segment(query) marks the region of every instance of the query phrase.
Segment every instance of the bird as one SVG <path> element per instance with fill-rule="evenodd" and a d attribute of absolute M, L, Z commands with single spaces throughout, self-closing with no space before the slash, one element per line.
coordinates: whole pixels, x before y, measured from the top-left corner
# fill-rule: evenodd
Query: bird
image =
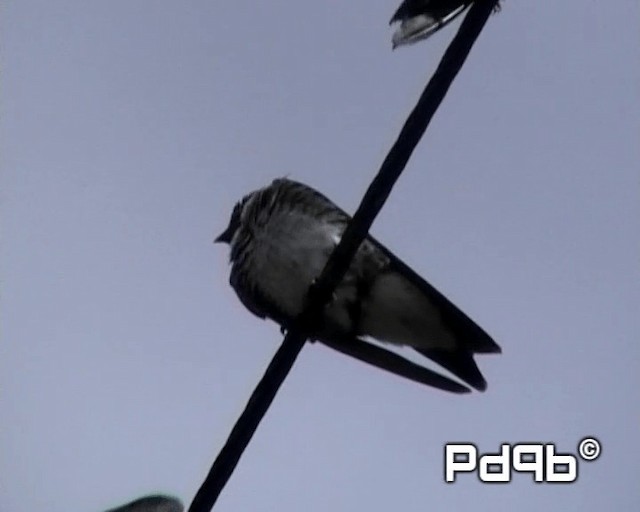
<path fill-rule="evenodd" d="M 373 340 L 384 346 L 407 346 L 436 363 L 476 390 L 484 391 L 488 385 L 473 358 L 476 353 L 499 353 L 502 349 L 490 336 L 443 295 L 369 234 L 359 247 L 348 269 L 322 313 L 317 327 L 309 334 L 309 338 L 377 366 L 436 388 L 456 393 L 470 392 L 468 388 L 456 381 L 367 342 Z M 320 274 L 331 253 L 338 244 L 351 217 L 324 195 L 307 185 L 285 178 L 277 178 L 269 185 L 249 193 L 235 204 L 227 228 L 213 241 L 230 245 L 230 283 L 242 304 L 252 313 L 262 319 L 268 318 L 278 323 L 283 331 L 288 331 L 304 308 L 308 289 Z"/>
<path fill-rule="evenodd" d="M 472 4 L 474 0 L 404 0 L 392 17 L 389 24 L 399 23 L 399 26 L 392 36 L 392 48 L 395 49 L 400 46 L 411 44 L 429 37 L 455 19 Z M 499 1 L 494 8 L 494 12 L 498 12 L 501 8 Z"/>

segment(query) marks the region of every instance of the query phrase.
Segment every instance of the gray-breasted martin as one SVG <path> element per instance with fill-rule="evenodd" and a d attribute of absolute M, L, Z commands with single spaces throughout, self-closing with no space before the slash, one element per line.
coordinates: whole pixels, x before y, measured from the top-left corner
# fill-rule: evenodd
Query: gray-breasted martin
<path fill-rule="evenodd" d="M 486 390 L 486 383 L 473 358 L 474 353 L 497 353 L 502 350 L 484 331 L 445 297 L 375 239 L 368 236 L 360 246 L 348 270 L 322 314 L 320 325 L 309 337 L 356 357 L 404 376 L 438 388 L 454 392 L 467 392 L 467 388 L 452 380 L 382 349 L 367 349 L 362 336 L 391 344 L 408 346 L 442 366 L 477 390 Z M 286 179 L 276 179 L 268 186 L 248 194 L 234 206 L 228 228 L 214 241 L 229 243 L 231 268 L 230 282 L 242 303 L 258 317 L 272 319 L 288 330 L 304 307 L 309 286 L 320 274 L 331 253 L 339 242 L 350 216 L 317 191 L 303 184 Z M 406 372 L 400 360 L 411 366 Z M 415 371 L 422 372 L 416 378 Z"/>

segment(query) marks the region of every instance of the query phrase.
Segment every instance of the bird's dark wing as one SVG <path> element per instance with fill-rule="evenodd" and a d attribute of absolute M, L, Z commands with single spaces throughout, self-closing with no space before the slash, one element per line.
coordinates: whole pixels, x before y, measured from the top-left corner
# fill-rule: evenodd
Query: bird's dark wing
<path fill-rule="evenodd" d="M 318 340 L 333 349 L 367 363 L 413 381 L 442 390 L 459 394 L 471 392 L 468 388 L 455 381 L 410 361 L 391 351 L 355 337 L 350 339 L 340 340 Z"/>
<path fill-rule="evenodd" d="M 500 353 L 502 348 L 479 326 L 435 288 L 426 281 L 407 265 L 381 244 L 372 238 L 372 242 L 388 257 L 388 265 L 385 271 L 398 273 L 424 294 L 439 313 L 442 324 L 453 336 L 456 342 L 456 348 L 452 350 L 438 349 L 424 349 L 417 347 L 412 347 L 418 352 L 434 361 L 480 391 L 485 391 L 487 383 L 473 358 L 473 353 Z"/>
<path fill-rule="evenodd" d="M 479 326 L 440 292 L 373 237 L 368 238 L 385 254 L 389 261 L 387 270 L 397 272 L 401 274 L 428 297 L 431 303 L 435 305 L 440 312 L 444 324 L 456 337 L 461 343 L 461 347 L 466 349 L 473 353 L 500 353 L 502 348 Z"/>

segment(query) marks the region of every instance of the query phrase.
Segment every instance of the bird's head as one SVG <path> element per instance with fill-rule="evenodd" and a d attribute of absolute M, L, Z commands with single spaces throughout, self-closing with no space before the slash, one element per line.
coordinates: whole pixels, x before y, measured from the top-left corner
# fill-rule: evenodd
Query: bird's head
<path fill-rule="evenodd" d="M 227 227 L 213 242 L 223 242 L 231 245 L 232 259 L 235 259 L 234 252 L 237 246 L 243 246 L 247 240 L 268 221 L 279 198 L 281 190 L 289 188 L 296 183 L 285 179 L 276 179 L 270 185 L 252 192 L 243 197 L 234 207 Z"/>

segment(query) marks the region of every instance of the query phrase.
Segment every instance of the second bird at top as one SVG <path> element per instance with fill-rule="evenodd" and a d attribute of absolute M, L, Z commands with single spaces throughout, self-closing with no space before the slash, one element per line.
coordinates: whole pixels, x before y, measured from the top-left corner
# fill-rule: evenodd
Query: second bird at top
<path fill-rule="evenodd" d="M 391 19 L 390 24 L 401 23 L 392 36 L 392 44 L 394 49 L 400 46 L 414 43 L 427 38 L 452 21 L 474 2 L 472 0 L 404 0 Z M 501 9 L 499 1 L 495 8 L 496 12 Z"/>

